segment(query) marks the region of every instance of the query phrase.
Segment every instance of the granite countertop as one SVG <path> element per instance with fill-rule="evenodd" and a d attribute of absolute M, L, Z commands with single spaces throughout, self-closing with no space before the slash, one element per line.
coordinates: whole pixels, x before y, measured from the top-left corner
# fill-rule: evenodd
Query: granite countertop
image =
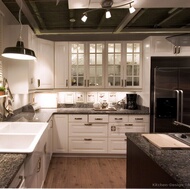
<path fill-rule="evenodd" d="M 92 108 L 60 108 L 44 109 L 40 109 L 34 113 L 35 112 L 22 112 L 13 116 L 5 121 L 12 121 L 33 122 L 48 122 L 52 114 L 115 114 L 134 115 L 149 115 L 149 109 L 145 107 L 142 107 L 142 108 L 135 110 L 122 109 L 120 110 L 115 111 L 105 110 L 95 110 Z"/>
<path fill-rule="evenodd" d="M 13 180 L 17 173 L 20 168 L 25 160 L 27 156 L 27 154 L 0 154 L 0 188 L 5 188 L 9 187 L 9 186 Z"/>
<path fill-rule="evenodd" d="M 39 109 L 38 111 L 32 112 L 18 112 L 20 113 L 14 115 L 10 118 L 5 121 L 14 122 L 48 122 L 52 115 L 55 114 L 126 114 L 137 115 L 139 114 L 144 115 L 142 114 L 148 115 L 149 113 L 148 108 L 143 108 L 135 110 L 128 110 L 126 109 L 114 111 L 96 110 L 91 109 L 93 108 L 55 108 L 51 109 Z M 27 155 L 28 154 L 0 154 L 0 187 L 3 188 L 8 187 L 11 182 L 14 178 L 20 167 L 24 161 Z"/>
<path fill-rule="evenodd" d="M 160 149 L 155 146 L 147 141 L 141 134 L 133 133 L 126 133 L 127 138 L 131 140 L 134 143 L 146 154 L 164 170 L 180 184 L 185 188 L 190 188 L 190 150 L 172 150 Z"/>

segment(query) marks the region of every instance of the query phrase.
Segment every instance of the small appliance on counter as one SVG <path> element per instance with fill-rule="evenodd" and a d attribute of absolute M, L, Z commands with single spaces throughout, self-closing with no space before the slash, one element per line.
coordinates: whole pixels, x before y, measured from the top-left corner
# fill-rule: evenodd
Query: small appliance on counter
<path fill-rule="evenodd" d="M 137 109 L 137 101 L 136 103 L 137 98 L 137 94 L 132 93 L 130 94 L 126 94 L 126 98 L 127 104 L 126 105 L 126 109 L 134 110 Z"/>

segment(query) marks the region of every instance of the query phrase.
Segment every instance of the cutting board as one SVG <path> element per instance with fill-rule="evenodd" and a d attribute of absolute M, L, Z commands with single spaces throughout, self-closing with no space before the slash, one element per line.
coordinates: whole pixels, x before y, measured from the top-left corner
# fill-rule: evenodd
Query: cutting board
<path fill-rule="evenodd" d="M 143 138 L 144 137 L 150 142 L 159 148 L 164 149 L 177 149 L 181 148 L 190 149 L 190 146 L 187 145 L 171 137 L 166 134 L 142 134 Z"/>

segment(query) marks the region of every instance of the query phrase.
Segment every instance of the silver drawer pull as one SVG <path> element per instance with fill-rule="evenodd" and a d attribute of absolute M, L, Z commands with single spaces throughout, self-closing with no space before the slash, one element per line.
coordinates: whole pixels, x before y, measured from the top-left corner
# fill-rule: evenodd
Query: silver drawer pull
<path fill-rule="evenodd" d="M 138 121 L 143 120 L 143 118 L 136 118 L 134 119 Z"/>
<path fill-rule="evenodd" d="M 104 120 L 101 118 L 95 118 L 95 120 Z"/>
<path fill-rule="evenodd" d="M 133 124 L 125 124 L 125 126 L 133 126 Z"/>
<path fill-rule="evenodd" d="M 75 120 L 82 120 L 82 118 L 75 118 Z"/>
<path fill-rule="evenodd" d="M 88 138 L 84 138 L 84 141 L 92 141 L 92 139 Z"/>
<path fill-rule="evenodd" d="M 83 125 L 87 126 L 92 126 L 92 124 L 90 123 L 88 123 Z"/>
<path fill-rule="evenodd" d="M 115 120 L 123 120 L 123 118 L 115 118 Z"/>

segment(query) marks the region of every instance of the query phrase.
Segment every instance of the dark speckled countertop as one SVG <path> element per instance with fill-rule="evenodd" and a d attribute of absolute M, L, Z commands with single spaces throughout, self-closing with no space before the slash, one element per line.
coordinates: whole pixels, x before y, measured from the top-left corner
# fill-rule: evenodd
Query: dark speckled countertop
<path fill-rule="evenodd" d="M 25 160 L 27 156 L 27 154 L 2 154 L 4 153 L 0 154 L 0 188 L 5 188 L 9 187 L 9 186 L 16 175 L 18 171 L 22 165 Z"/>
<path fill-rule="evenodd" d="M 35 112 L 20 112 L 14 115 L 10 118 L 5 121 L 14 122 L 48 122 L 52 115 L 55 114 L 127 114 L 133 115 L 142 114 L 148 115 L 149 113 L 149 109 L 147 108 L 142 107 L 142 108 L 135 110 L 129 110 L 125 109 L 116 111 L 94 110 L 92 109 L 94 108 L 65 108 L 45 109 L 40 109 Z M 18 171 L 20 167 L 24 161 L 27 155 L 28 154 L 0 154 L 0 187 L 3 188 L 8 187 L 11 182 Z"/>
<path fill-rule="evenodd" d="M 147 141 L 144 137 L 141 136 L 141 134 L 133 133 L 126 133 L 127 138 L 131 140 L 134 143 L 146 154 L 154 161 L 171 176 L 180 184 L 185 188 L 190 188 L 190 150 L 172 150 L 160 149 L 155 146 Z"/>

